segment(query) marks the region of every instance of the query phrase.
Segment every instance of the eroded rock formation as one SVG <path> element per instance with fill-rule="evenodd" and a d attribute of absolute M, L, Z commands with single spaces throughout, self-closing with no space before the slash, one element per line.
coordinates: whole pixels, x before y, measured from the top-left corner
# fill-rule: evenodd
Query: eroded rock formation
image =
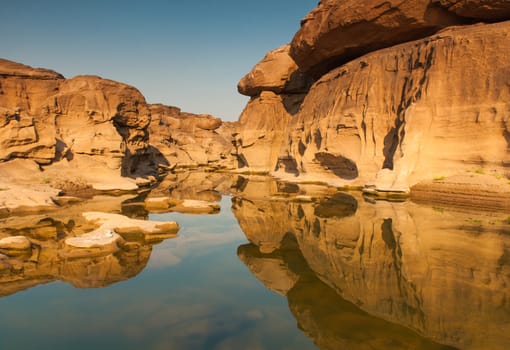
<path fill-rule="evenodd" d="M 138 159 L 146 155 L 148 143 L 147 129 L 150 119 L 150 113 L 143 96 L 134 88 L 127 85 L 93 76 L 80 76 L 67 80 L 57 73 L 42 69 L 36 69 L 5 60 L 0 60 L 0 93 L 2 146 L 0 150 L 0 159 L 6 161 L 16 158 L 31 159 L 42 165 L 47 165 L 63 159 L 70 161 L 76 156 L 93 156 L 95 160 L 110 168 L 121 169 L 124 175 L 131 175 L 139 170 Z"/>
<path fill-rule="evenodd" d="M 287 128 L 292 118 L 297 112 L 311 81 L 297 66 L 293 59 L 289 55 L 289 46 L 285 45 L 269 53 L 239 82 L 238 87 L 239 92 L 252 97 L 242 113 L 237 124 L 233 139 L 238 166 L 242 171 L 261 172 L 269 172 L 274 170 L 276 162 L 280 155 L 281 146 L 287 133 Z"/>
<path fill-rule="evenodd" d="M 507 57 L 510 29 L 508 1 L 452 1 L 428 0 L 398 1 L 346 1 L 324 0 L 304 19 L 287 52 L 282 48 L 269 53 L 239 84 L 240 92 L 254 94 L 240 118 L 236 145 L 241 169 L 267 172 L 289 181 L 319 181 L 338 186 L 361 186 L 377 193 L 394 192 L 408 192 L 415 184 L 430 183 L 438 179 L 450 186 L 448 192 L 501 198 L 509 195 L 509 109 L 510 93 L 508 89 L 510 68 Z M 308 89 L 304 89 L 291 113 L 285 113 L 285 81 L 294 69 L 302 76 L 312 75 L 317 81 Z M 473 180 L 463 176 L 477 173 L 487 175 L 474 179 L 483 185 L 497 181 L 501 191 L 472 191 Z M 278 57 L 284 57 L 278 67 L 273 69 Z M 272 77 L 270 72 L 277 72 L 278 77 Z"/>
<path fill-rule="evenodd" d="M 127 190 L 131 191 L 153 183 L 158 175 L 173 171 L 201 168 L 211 170 L 235 168 L 231 138 L 234 131 L 234 123 L 224 122 L 209 115 L 197 115 L 181 112 L 178 108 L 161 105 L 148 105 L 139 91 L 128 85 L 94 76 L 80 76 L 70 79 L 50 70 L 33 68 L 6 60 L 0 60 L 0 212 L 6 213 L 16 210 L 36 210 L 55 207 L 60 201 L 58 189 L 74 193 L 94 190 L 107 191 Z"/>
<path fill-rule="evenodd" d="M 182 112 L 179 108 L 157 104 L 150 106 L 152 120 L 149 127 L 150 133 L 150 141 L 153 149 L 157 154 L 156 158 L 159 164 L 175 169 L 180 168 L 194 169 L 198 168 L 219 169 L 230 169 L 235 168 L 233 159 L 231 155 L 233 146 L 230 140 L 232 132 L 232 125 L 210 115 L 198 115 Z"/>
<path fill-rule="evenodd" d="M 287 151 L 298 165 L 298 171 L 311 179 L 323 177 L 330 182 L 365 184 L 373 182 L 381 189 L 405 189 L 418 182 L 441 176 L 447 176 L 481 168 L 488 172 L 505 175 L 509 161 L 508 144 L 509 119 L 508 106 L 510 95 L 507 78 L 510 72 L 505 48 L 509 46 L 510 21 L 498 24 L 462 27 L 447 30 L 430 38 L 374 52 L 335 69 L 321 78 L 308 93 L 290 135 Z"/>

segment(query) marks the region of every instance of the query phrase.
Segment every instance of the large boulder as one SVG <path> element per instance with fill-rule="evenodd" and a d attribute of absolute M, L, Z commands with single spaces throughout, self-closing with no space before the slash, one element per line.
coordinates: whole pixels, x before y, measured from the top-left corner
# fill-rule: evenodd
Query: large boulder
<path fill-rule="evenodd" d="M 249 96 L 257 96 L 263 91 L 272 91 L 276 93 L 301 93 L 306 92 L 310 85 L 310 80 L 301 72 L 296 64 L 289 54 L 290 45 L 285 45 L 267 53 L 265 57 L 258 63 L 252 69 L 247 75 L 242 78 L 238 84 L 238 90 L 241 94 Z"/>
<path fill-rule="evenodd" d="M 322 0 L 317 7 L 308 14 L 301 22 L 301 28 L 294 37 L 291 44 L 290 54 L 301 69 L 317 78 L 328 71 L 357 57 L 375 50 L 427 36 L 447 26 L 466 23 L 466 19 L 459 17 L 445 8 L 433 3 L 429 0 L 410 0 L 406 1 L 396 0 Z"/>
<path fill-rule="evenodd" d="M 83 154 L 105 159 L 105 163 L 115 168 L 122 168 L 122 174 L 127 175 L 136 172 L 140 156 L 147 154 L 148 140 L 148 127 L 150 120 L 150 112 L 144 98 L 140 92 L 131 86 L 93 76 L 79 76 L 62 83 L 58 92 L 53 98 L 54 103 L 51 108 L 55 115 L 55 119 L 58 156 L 70 159 L 75 154 Z"/>

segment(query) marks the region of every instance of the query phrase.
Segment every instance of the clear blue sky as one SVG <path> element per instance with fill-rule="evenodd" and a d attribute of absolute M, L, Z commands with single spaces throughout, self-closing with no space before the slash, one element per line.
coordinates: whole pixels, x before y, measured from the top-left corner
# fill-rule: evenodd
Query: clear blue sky
<path fill-rule="evenodd" d="M 85 1 L 59 0 L 0 0 L 1 17 L 0 24 L 0 57 L 37 67 L 49 68 L 58 71 L 68 78 L 82 74 L 92 74 L 127 83 L 138 88 L 150 103 L 162 103 L 181 107 L 185 111 L 196 113 L 209 113 L 227 120 L 236 120 L 248 98 L 239 95 L 236 88 L 237 82 L 264 56 L 267 51 L 289 42 L 299 27 L 300 20 L 317 4 L 318 0 L 157 0 L 136 1 L 90 0 Z"/>

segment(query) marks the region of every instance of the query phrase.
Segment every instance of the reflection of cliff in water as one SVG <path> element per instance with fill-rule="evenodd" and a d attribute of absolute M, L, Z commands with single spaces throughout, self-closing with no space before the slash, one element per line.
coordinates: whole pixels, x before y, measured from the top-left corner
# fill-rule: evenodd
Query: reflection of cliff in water
<path fill-rule="evenodd" d="M 374 316 L 411 329 L 437 342 L 467 349 L 506 349 L 510 343 L 510 258 L 510 229 L 505 215 L 457 212 L 421 206 L 413 203 L 367 202 L 359 194 L 338 193 L 328 195 L 319 200 L 304 202 L 291 196 L 285 201 L 274 192 L 261 195 L 259 190 L 258 198 L 240 197 L 234 200 L 233 211 L 248 239 L 260 247 L 249 250 L 252 257 L 259 256 L 257 264 L 254 257 L 248 264 L 246 248 L 240 249 L 241 258 L 265 285 L 271 284 L 271 275 L 263 269 L 267 261 L 280 269 L 265 269 L 275 271 L 279 285 L 277 291 L 287 295 L 291 309 L 301 326 L 322 348 L 334 348 L 343 342 L 351 342 L 353 322 L 341 322 L 332 310 L 343 310 L 341 305 L 354 305 Z M 281 253 L 282 242 L 293 236 L 307 264 L 321 282 L 310 283 L 311 290 L 301 283 L 300 271 L 286 272 L 285 254 Z M 367 315 L 355 322 L 358 327 L 371 329 L 371 317 Z M 387 338 L 374 345 L 368 332 L 364 341 L 376 348 L 384 348 Z M 271 254 L 280 254 L 282 260 L 277 264 Z M 292 288 L 282 282 L 282 276 L 294 276 L 286 281 Z M 313 312 L 314 308 L 323 309 L 327 313 Z M 339 297 L 333 301 L 333 289 Z M 331 295 L 331 301 L 325 301 L 327 295 Z"/>
<path fill-rule="evenodd" d="M 238 248 L 238 256 L 258 279 L 269 289 L 287 296 L 289 307 L 297 321 L 300 329 L 322 349 L 352 349 L 356 350 L 367 349 L 442 349 L 448 348 L 421 337 L 411 330 L 370 315 L 339 296 L 333 289 L 317 278 L 313 271 L 309 268 L 296 243 L 292 244 L 292 238 L 287 235 L 284 245 L 271 253 L 261 253 L 258 247 L 252 244 L 243 245 Z"/>

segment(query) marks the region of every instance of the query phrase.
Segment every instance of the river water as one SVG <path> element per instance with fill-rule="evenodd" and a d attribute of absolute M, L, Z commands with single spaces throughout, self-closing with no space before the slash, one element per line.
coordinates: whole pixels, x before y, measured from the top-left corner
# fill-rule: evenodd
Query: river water
<path fill-rule="evenodd" d="M 142 216 L 155 221 L 177 221 L 181 227 L 178 237 L 133 244 L 133 249 L 88 259 L 66 259 L 58 255 L 65 233 L 81 225 L 76 215 L 85 209 L 77 205 L 64 213 L 48 213 L 0 219 L 1 235 L 26 234 L 39 248 L 37 256 L 10 262 L 11 266 L 0 269 L 0 349 L 452 349 L 510 349 L 510 226 L 507 214 L 468 209 L 425 205 L 409 202 L 374 201 L 356 192 L 342 192 L 315 185 L 287 185 L 260 178 L 253 180 L 241 178 L 219 197 L 221 211 L 214 215 L 190 215 L 174 213 L 142 214 L 126 209 L 127 197 L 97 198 L 90 206 Z"/>

